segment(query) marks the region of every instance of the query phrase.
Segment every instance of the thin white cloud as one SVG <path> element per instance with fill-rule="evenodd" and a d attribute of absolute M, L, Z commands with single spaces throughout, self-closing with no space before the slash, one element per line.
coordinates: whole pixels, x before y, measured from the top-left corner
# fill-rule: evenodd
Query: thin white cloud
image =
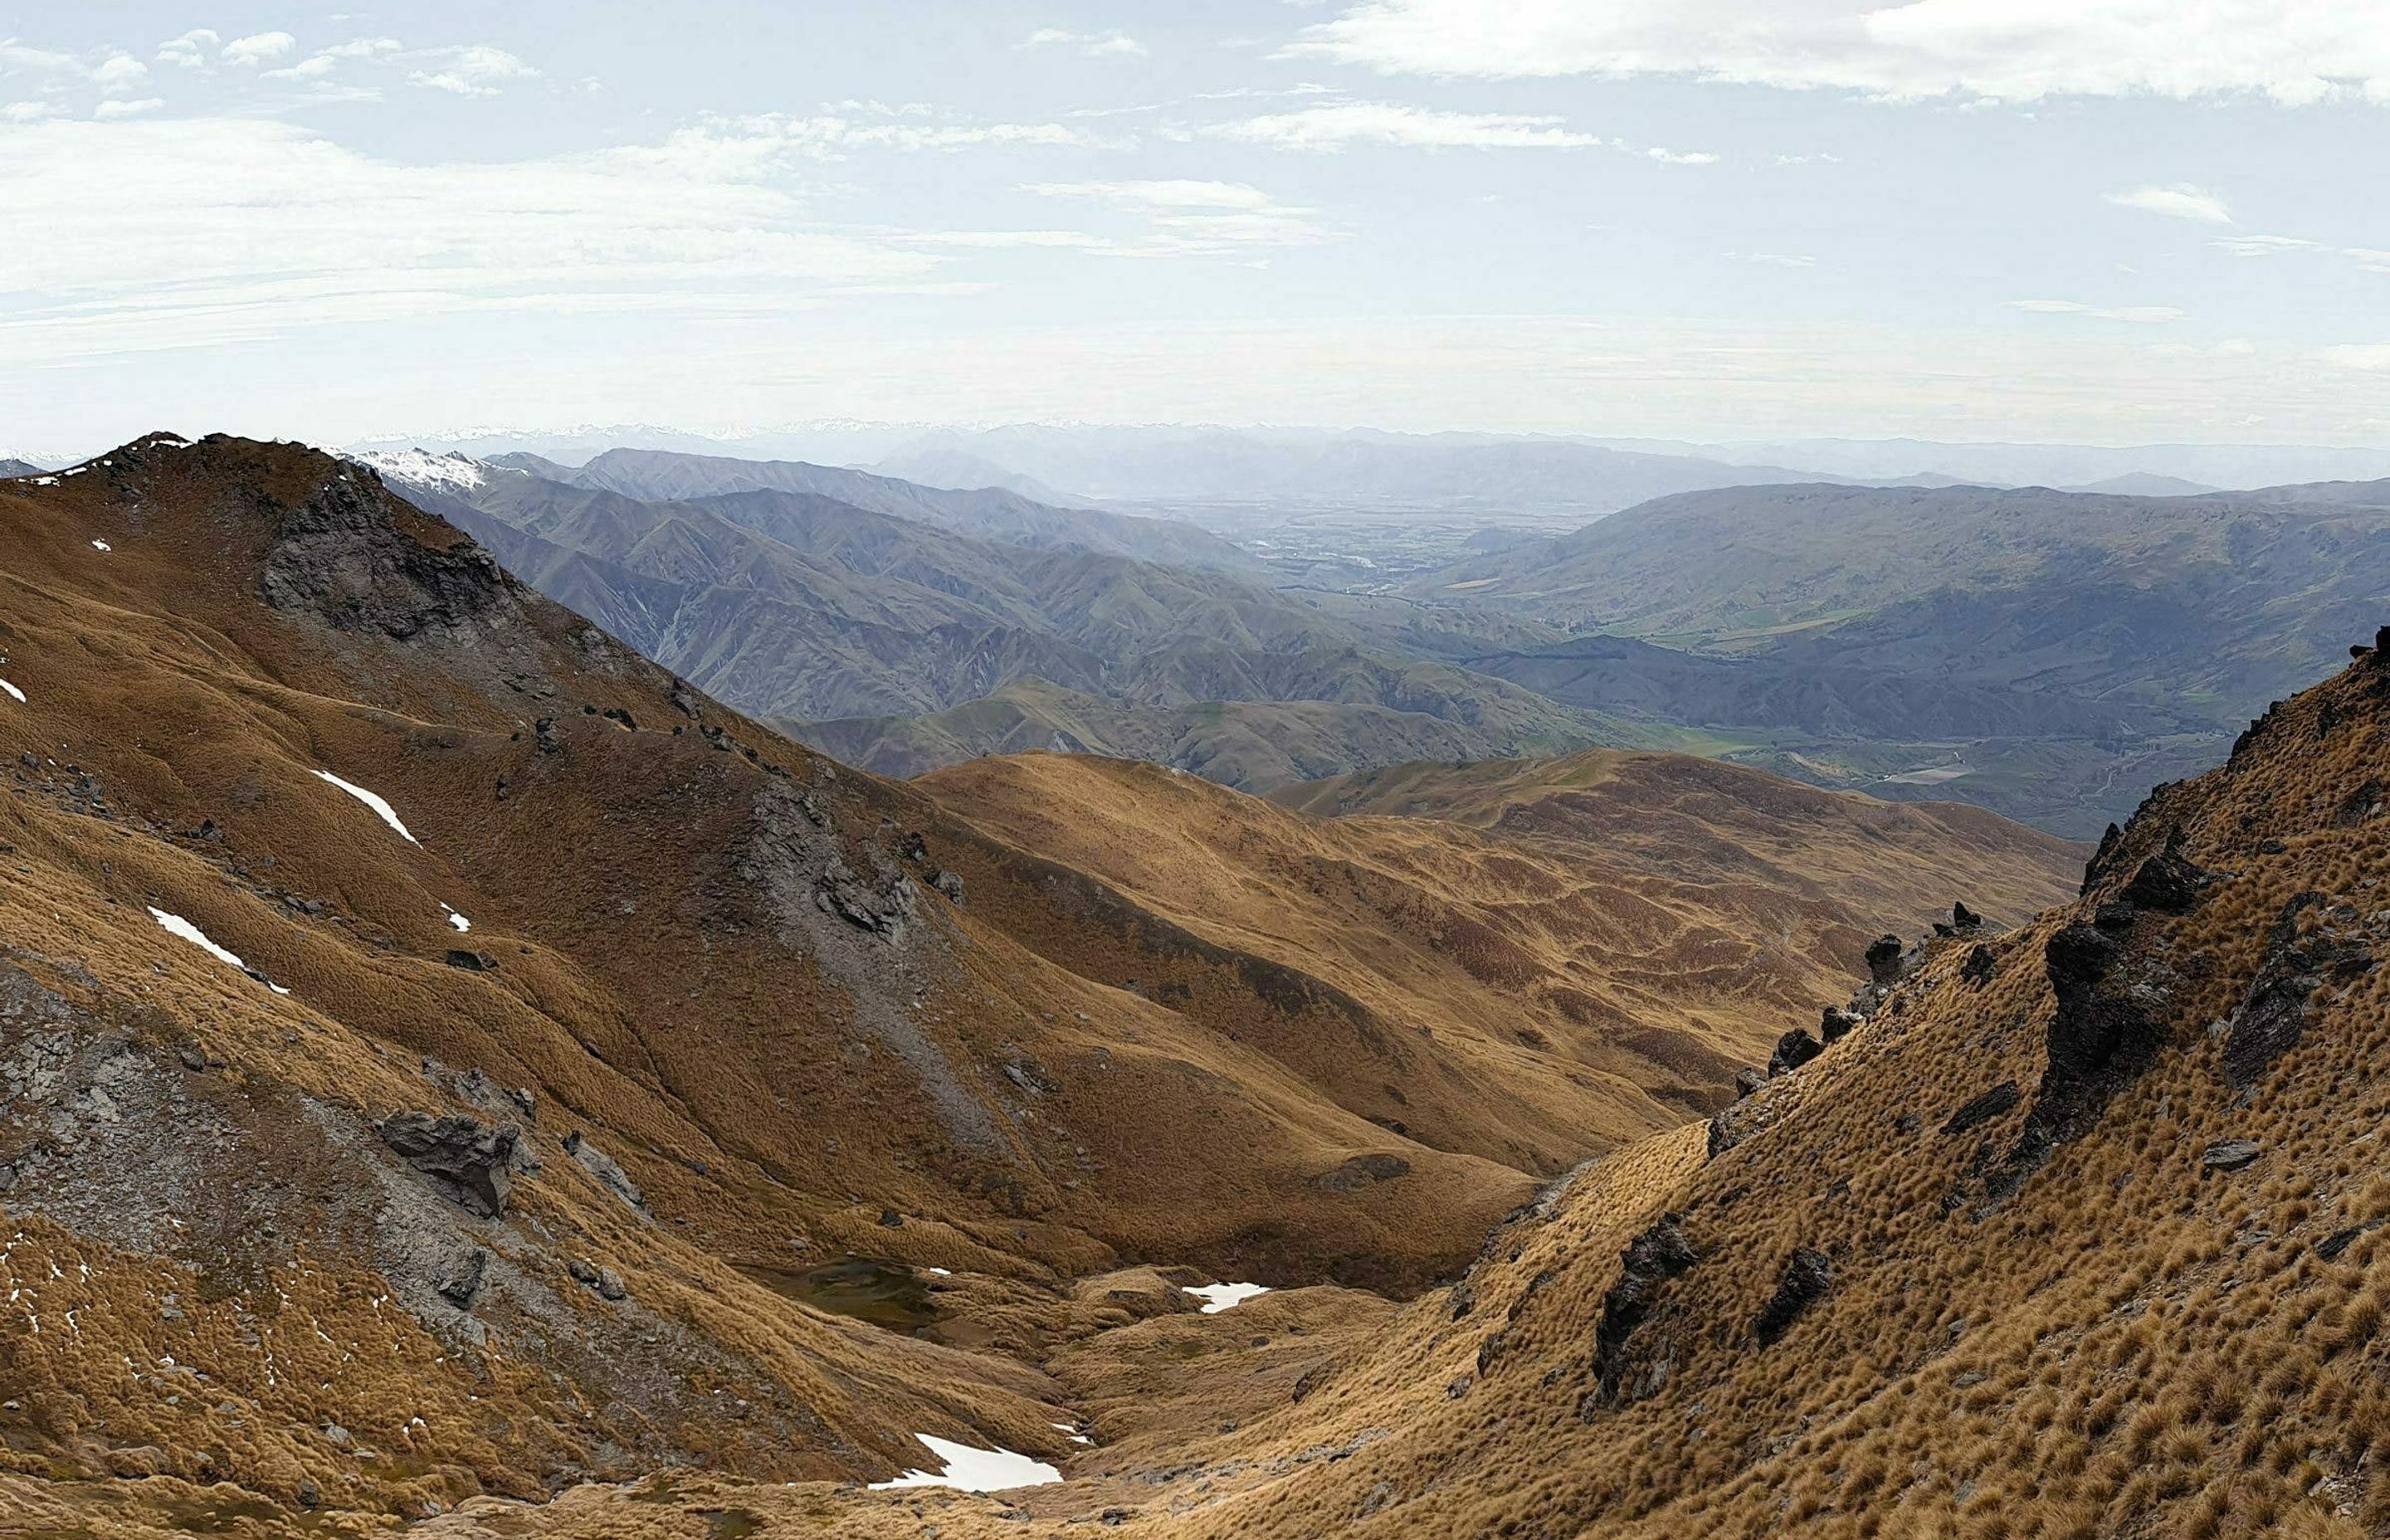
<path fill-rule="evenodd" d="M 2259 259 L 2295 254 L 2316 254 L 2345 260 L 2362 271 L 2374 274 L 2390 274 L 2390 249 L 2335 246 L 2306 238 L 2259 234 L 2260 235 L 2215 237 L 2210 244 L 2234 257 L 2244 259 Z"/>
<path fill-rule="evenodd" d="M 508 51 L 486 45 L 470 45 L 434 51 L 432 68 L 413 71 L 408 78 L 411 83 L 460 96 L 496 96 L 508 83 L 537 78 L 542 72 Z"/>
<path fill-rule="evenodd" d="M 1118 31 L 1089 33 L 1056 28 L 1042 28 L 1034 32 L 1018 46 L 1023 48 L 1063 47 L 1091 57 L 1143 57 L 1150 51 L 1142 43 Z"/>
<path fill-rule="evenodd" d="M 2183 319 L 2186 312 L 2168 306 L 2100 307 L 2077 302 L 2049 299 L 2024 299 L 2008 302 L 2009 308 L 2035 314 L 2077 315 L 2104 320 L 2141 324 L 2165 324 Z"/>
<path fill-rule="evenodd" d="M 164 122 L 50 121 L 0 131 L 0 205 L 44 240 L 0 242 L 1 351 L 21 360 L 239 343 L 320 323 L 505 310 L 738 312 L 873 285 L 920 283 L 937 276 L 938 257 L 893 242 L 821 231 L 796 196 L 766 179 L 781 149 L 742 142 L 730 128 L 683 132 L 657 144 L 523 160 L 410 164 L 366 157 L 286 121 L 218 118 Z"/>
<path fill-rule="evenodd" d="M 265 71 L 265 78 L 318 82 L 331 78 L 347 63 L 353 61 L 369 61 L 403 52 L 403 46 L 397 40 L 386 37 L 369 37 L 356 39 L 321 49 L 293 65 Z"/>
<path fill-rule="evenodd" d="M 1312 245 L 1330 237 L 1313 210 L 1282 204 L 1266 191 L 1241 183 L 1167 179 L 1026 184 L 1017 190 L 1044 198 L 1098 203 L 1135 216 L 1140 227 L 1134 237 L 1057 238 L 1056 232 L 1010 232 L 1018 244 L 1074 246 L 1099 254 L 1123 256 L 1216 255 L 1254 248 Z"/>
<path fill-rule="evenodd" d="M 287 32 L 275 31 L 243 36 L 224 45 L 221 57 L 227 62 L 239 65 L 255 66 L 286 57 L 296 49 L 297 39 Z"/>
<path fill-rule="evenodd" d="M 211 29 L 195 29 L 160 45 L 155 57 L 159 62 L 185 69 L 199 69 L 206 63 L 208 54 L 221 45 L 221 34 Z"/>
<path fill-rule="evenodd" d="M 162 98 L 149 97 L 135 100 L 113 99 L 103 100 L 96 106 L 94 116 L 100 121 L 109 121 L 143 115 L 158 110 L 164 106 Z"/>
<path fill-rule="evenodd" d="M 1816 259 L 1813 255 L 1763 251 L 1746 252 L 1729 251 L 1723 254 L 1729 260 L 1750 264 L 1792 268 L 1807 268 L 1816 266 Z"/>
<path fill-rule="evenodd" d="M 80 75 L 85 72 L 85 67 L 81 59 L 71 54 L 31 46 L 14 38 L 0 38 L 0 74 L 28 73 L 59 75 Z"/>
<path fill-rule="evenodd" d="M 1401 73 L 1488 77 L 1664 75 L 1796 89 L 1834 88 L 1905 101 L 1953 95 L 2019 101 L 2062 96 L 2197 97 L 2247 93 L 2295 107 L 2348 96 L 2390 102 L 2390 32 L 2372 3 L 2281 5 L 2279 0 L 2203 0 L 2187 15 L 2181 0 L 1608 0 L 1595 5 L 1554 0 L 1362 0 L 1328 22 L 1305 28 L 1289 52 Z"/>
<path fill-rule="evenodd" d="M 2109 201 L 2116 205 L 2178 219 L 2216 224 L 2231 224 L 2229 210 L 2220 197 L 2186 182 L 2164 186 L 2150 186 L 2109 195 Z"/>
<path fill-rule="evenodd" d="M 88 77 L 92 83 L 107 95 L 122 95 L 138 86 L 146 81 L 149 72 L 147 65 L 127 54 L 114 53 L 92 69 Z"/>
<path fill-rule="evenodd" d="M 1201 180 L 1125 180 L 1069 183 L 1039 183 L 1023 185 L 1019 190 L 1048 198 L 1090 199 L 1111 203 L 1152 208 L 1255 211 L 1277 207 L 1270 195 L 1250 185 Z"/>
<path fill-rule="evenodd" d="M 1581 148 L 1603 145 L 1600 136 L 1574 131 L 1559 116 L 1446 111 L 1384 102 L 1345 102 L 1263 115 L 1216 125 L 1206 132 L 1215 136 L 1291 149 L 1333 152 L 1362 142 L 1417 148 Z"/>
<path fill-rule="evenodd" d="M 1665 164 L 1679 165 L 1708 165 L 1716 163 L 1719 158 L 1713 153 L 1696 151 L 1680 152 L 1663 148 L 1651 148 L 1645 152 L 1649 158 Z"/>

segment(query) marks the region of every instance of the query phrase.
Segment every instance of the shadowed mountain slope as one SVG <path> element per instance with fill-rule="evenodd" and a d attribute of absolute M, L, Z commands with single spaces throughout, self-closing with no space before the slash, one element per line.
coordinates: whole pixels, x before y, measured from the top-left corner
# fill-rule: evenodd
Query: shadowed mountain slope
<path fill-rule="evenodd" d="M 1002 749 L 1055 745 L 1158 757 L 1251 788 L 1418 757 L 1562 751 L 1621 736 L 1606 719 L 1403 647 L 1423 624 L 1417 611 L 1356 624 L 1304 600 L 1223 573 L 974 539 L 812 494 L 762 489 L 658 503 L 456 459 L 421 457 L 392 466 L 413 494 L 473 533 L 528 581 L 719 696 L 850 762 L 900 776 Z M 1450 648 L 1455 639 L 1429 632 L 1427 643 Z"/>

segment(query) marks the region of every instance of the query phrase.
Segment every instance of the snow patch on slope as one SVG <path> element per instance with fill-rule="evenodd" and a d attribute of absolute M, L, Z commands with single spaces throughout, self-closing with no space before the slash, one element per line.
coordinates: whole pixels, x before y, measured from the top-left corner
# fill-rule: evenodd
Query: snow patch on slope
<path fill-rule="evenodd" d="M 225 963 L 250 976 L 263 978 L 238 956 L 212 941 L 198 926 L 180 916 L 148 905 L 147 910 L 161 926 L 171 933 L 199 947 Z M 277 995 L 289 995 L 290 990 L 263 980 L 272 992 Z"/>
<path fill-rule="evenodd" d="M 1187 1288 L 1185 1291 L 1206 1301 L 1201 1307 L 1202 1314 L 1215 1314 L 1223 1312 L 1246 1300 L 1269 1291 L 1269 1287 L 1252 1283 L 1231 1282 Z"/>
<path fill-rule="evenodd" d="M 354 797 L 374 811 L 389 827 L 410 843 L 420 844 L 398 817 L 391 804 L 379 795 L 324 770 L 316 769 L 312 772 L 316 776 Z"/>
<path fill-rule="evenodd" d="M 979 1449 L 919 1432 L 915 1435 L 940 1461 L 944 1469 L 938 1472 L 908 1470 L 895 1480 L 871 1484 L 870 1490 L 936 1486 L 951 1487 L 972 1492 L 991 1492 L 1059 1482 L 1062 1479 L 1058 1468 L 1004 1449 Z"/>

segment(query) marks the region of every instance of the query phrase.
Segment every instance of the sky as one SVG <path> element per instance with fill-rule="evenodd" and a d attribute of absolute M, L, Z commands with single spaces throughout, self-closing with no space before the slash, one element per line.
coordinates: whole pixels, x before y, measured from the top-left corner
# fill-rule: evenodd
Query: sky
<path fill-rule="evenodd" d="M 0 4 L 0 453 L 76 456 L 157 428 L 320 441 L 635 422 L 728 436 L 816 421 L 1273 424 L 1734 441 L 1805 436 L 2390 445 L 2390 0 L 1224 0 L 1201 6 L 883 0 L 877 4 Z"/>

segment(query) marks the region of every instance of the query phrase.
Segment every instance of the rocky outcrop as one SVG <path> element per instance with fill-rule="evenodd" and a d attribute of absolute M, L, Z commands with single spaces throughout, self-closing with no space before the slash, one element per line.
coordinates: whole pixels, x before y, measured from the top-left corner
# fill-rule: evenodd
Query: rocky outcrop
<path fill-rule="evenodd" d="M 400 641 L 420 636 L 464 641 L 522 618 L 520 593 L 489 554 L 456 529 L 390 498 L 370 468 L 347 465 L 299 505 L 279 511 L 276 542 L 262 566 L 262 596 L 275 609 L 309 612 L 341 631 L 376 633 Z"/>
<path fill-rule="evenodd" d="M 2238 1090 L 2252 1084 L 2276 1059 L 2294 1046 L 2305 1033 L 2311 999 L 2328 982 L 2352 982 L 2372 966 L 2372 954 L 2364 941 L 2345 933 L 2324 894 L 2307 891 L 2290 899 L 2269 930 L 2265 955 L 2242 1004 L 2231 1016 L 2222 1060 L 2228 1084 Z M 2302 931 L 2301 917 L 2311 910 L 2319 912 L 2317 924 Z"/>
<path fill-rule="evenodd" d="M 1665 1285 L 1693 1267 L 1702 1258 L 1684 1231 L 1682 1215 L 1670 1212 L 1635 1237 L 1621 1254 L 1621 1277 L 1605 1294 L 1596 1332 L 1594 1360 L 1599 1404 L 1613 1406 L 1655 1392 L 1668 1379 L 1671 1367 L 1664 1359 L 1646 1366 L 1630 1379 L 1627 1349 L 1631 1338 L 1651 1315 Z"/>
<path fill-rule="evenodd" d="M 645 1210 L 644 1199 L 640 1189 L 619 1163 L 585 1138 L 582 1131 L 576 1130 L 565 1136 L 562 1144 L 565 1150 L 606 1187 L 632 1208 Z"/>
<path fill-rule="evenodd" d="M 458 1204 L 483 1217 L 497 1217 L 505 1212 L 520 1131 L 513 1123 L 493 1128 L 473 1118 L 401 1110 L 392 1113 L 376 1125 L 383 1142 Z"/>
<path fill-rule="evenodd" d="M 1807 1030 L 1796 1028 L 1787 1032 L 1779 1040 L 1768 1061 L 1767 1072 L 1771 1078 L 1796 1070 L 1819 1057 L 1825 1048 Z"/>
<path fill-rule="evenodd" d="M 1821 1251 L 1805 1247 L 1795 1250 L 1787 1263 L 1775 1292 L 1754 1319 L 1753 1330 L 1763 1347 L 1780 1340 L 1800 1317 L 1832 1289 L 1831 1261 Z"/>

